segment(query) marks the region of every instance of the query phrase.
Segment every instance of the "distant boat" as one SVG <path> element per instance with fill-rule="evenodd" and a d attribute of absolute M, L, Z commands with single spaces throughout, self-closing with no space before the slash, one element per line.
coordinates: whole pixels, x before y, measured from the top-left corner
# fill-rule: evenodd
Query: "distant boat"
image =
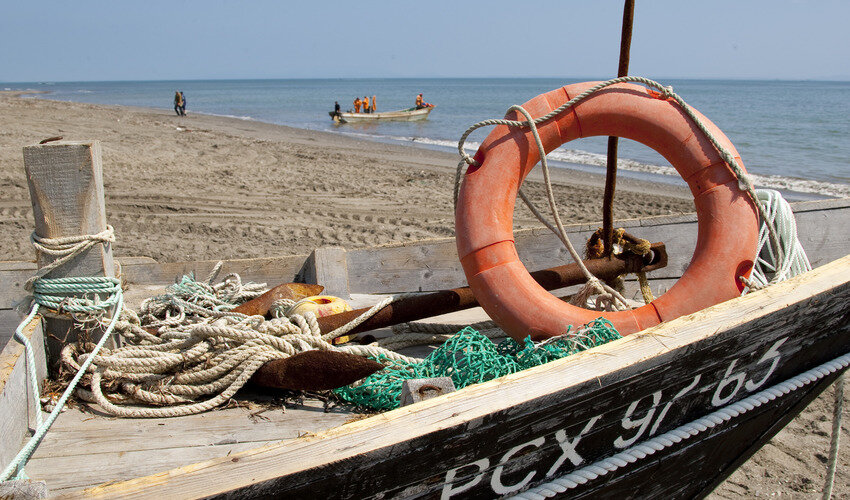
<path fill-rule="evenodd" d="M 418 121 L 426 119 L 435 106 L 430 106 L 417 109 L 414 107 L 402 110 L 394 111 L 371 113 L 341 113 L 329 112 L 329 114 L 334 121 L 340 123 L 355 123 L 381 121 Z"/>

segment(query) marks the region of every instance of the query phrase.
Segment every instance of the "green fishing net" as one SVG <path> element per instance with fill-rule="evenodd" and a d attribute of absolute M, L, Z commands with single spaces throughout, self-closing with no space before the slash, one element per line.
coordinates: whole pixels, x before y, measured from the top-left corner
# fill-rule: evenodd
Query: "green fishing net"
<path fill-rule="evenodd" d="M 385 365 L 384 369 L 369 376 L 355 384 L 334 390 L 342 399 L 356 405 L 377 410 L 389 410 L 399 407 L 403 380 L 440 377 L 450 377 L 457 389 L 550 362 L 622 337 L 605 318 L 600 318 L 570 333 L 569 327 L 566 334 L 537 344 L 528 337 L 521 343 L 509 338 L 497 344 L 470 327 L 466 327 L 448 340 L 419 363 L 390 360 L 383 355 L 374 359 Z"/>

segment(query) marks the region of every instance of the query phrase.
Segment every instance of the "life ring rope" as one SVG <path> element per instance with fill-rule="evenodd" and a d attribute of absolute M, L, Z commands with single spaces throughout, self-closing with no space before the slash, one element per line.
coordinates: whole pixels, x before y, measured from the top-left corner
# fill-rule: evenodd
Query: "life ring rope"
<path fill-rule="evenodd" d="M 739 189 L 746 192 L 752 201 L 767 228 L 771 243 L 776 250 L 777 256 L 781 254 L 778 234 L 756 192 L 749 177 L 736 160 L 733 154 L 720 142 L 688 104 L 669 87 L 644 77 L 632 76 L 625 76 L 602 82 L 586 90 L 545 115 L 535 119 L 520 105 L 512 105 L 507 111 L 517 111 L 525 117 L 525 121 L 502 119 L 490 119 L 479 122 L 469 127 L 462 135 L 458 143 L 458 150 L 461 157 L 456 172 L 453 199 L 453 205 L 456 211 L 463 170 L 466 165 L 479 166 L 478 162 L 464 151 L 464 145 L 469 135 L 480 127 L 503 125 L 511 127 L 528 127 L 535 141 L 539 154 L 548 201 L 556 225 L 555 229 L 536 208 L 519 187 L 518 195 L 540 221 L 556 234 L 568 250 L 570 254 L 588 280 L 586 287 L 591 287 L 603 293 L 609 308 L 618 309 L 629 308 L 625 300 L 621 295 L 594 277 L 582 263 L 581 259 L 568 239 L 557 211 L 550 180 L 546 154 L 536 126 L 560 115 L 590 96 L 609 86 L 621 83 L 638 83 L 657 90 L 663 99 L 672 98 L 714 146 L 723 160 L 730 168 L 738 180 Z"/>

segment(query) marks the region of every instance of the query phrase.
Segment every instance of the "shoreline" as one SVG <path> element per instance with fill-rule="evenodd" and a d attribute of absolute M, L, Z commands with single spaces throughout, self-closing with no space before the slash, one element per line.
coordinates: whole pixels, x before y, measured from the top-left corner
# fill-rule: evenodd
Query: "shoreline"
<path fill-rule="evenodd" d="M 259 118 L 252 113 L 260 110 L 249 107 L 238 111 L 225 107 L 212 106 L 209 111 L 201 113 L 195 110 L 190 113 L 195 116 L 224 117 L 255 123 L 265 123 L 318 132 L 328 132 L 371 142 L 408 146 L 455 154 L 456 148 L 455 141 L 446 137 L 439 139 L 394 134 L 388 130 L 384 133 L 380 131 L 365 132 L 353 126 L 330 127 L 329 120 L 315 120 L 315 116 L 305 122 L 302 109 L 291 116 L 260 113 Z M 779 190 L 789 201 L 803 201 L 845 197 L 850 196 L 850 184 L 843 182 L 840 175 L 816 180 L 809 177 L 806 172 L 799 171 L 795 174 L 781 175 L 761 165 L 761 170 L 749 172 L 756 187 Z M 662 158 L 658 157 L 654 160 L 630 160 L 628 155 L 621 158 L 618 176 L 619 180 L 634 179 L 650 183 L 658 183 L 683 186 L 683 182 Z M 564 148 L 552 152 L 549 159 L 551 166 L 594 175 L 605 175 L 605 163 L 604 152 L 591 147 L 592 154 L 586 151 L 573 151 Z M 74 96 L 51 87 L 47 90 L 22 88 L 13 92 L 32 91 L 46 95 L 33 97 L 40 99 L 71 99 L 63 102 L 78 102 Z M 131 105 L 129 109 L 170 112 L 170 108 L 163 106 L 161 100 L 151 103 L 144 100 Z M 115 102 L 123 102 L 119 97 Z M 581 158 L 573 158 L 576 153 Z M 135 108 L 131 106 L 146 106 Z"/>
<path fill-rule="evenodd" d="M 65 140 L 100 140 L 102 145 L 107 218 L 117 231 L 116 256 L 147 256 L 163 262 L 238 258 L 299 254 L 326 245 L 359 248 L 453 235 L 452 191 L 458 155 L 409 145 L 371 141 L 335 133 L 303 129 L 251 120 L 203 114 L 176 117 L 170 110 L 102 105 L 16 97 L 1 93 L 0 112 L 13 125 L 0 139 L 0 185 L 6 193 L 0 225 L 9 236 L 0 248 L 10 261 L 33 258 L 28 239 L 33 221 L 20 148 L 51 136 L 63 136 Z M 619 178 L 614 213 L 618 219 L 693 212 L 692 197 L 686 187 Z M 550 170 L 564 223 L 601 221 L 601 202 L 605 176 L 557 168 Z M 546 207 L 539 168 L 529 176 L 528 193 L 538 207 Z M 525 206 L 516 207 L 515 228 L 543 227 Z"/>

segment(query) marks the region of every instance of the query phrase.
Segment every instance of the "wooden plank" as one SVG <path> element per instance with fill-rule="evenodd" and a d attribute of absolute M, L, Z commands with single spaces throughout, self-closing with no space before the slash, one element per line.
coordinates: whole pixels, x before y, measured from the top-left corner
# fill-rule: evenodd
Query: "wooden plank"
<path fill-rule="evenodd" d="M 354 293 L 390 293 L 419 290 L 426 291 L 465 286 L 465 277 L 457 258 L 454 238 L 444 238 L 396 245 L 347 251 L 350 290 Z M 792 205 L 797 214 L 800 237 L 815 266 L 828 262 L 846 254 L 846 236 L 842 229 L 847 226 L 850 209 L 850 199 L 796 203 Z M 651 279 L 679 278 L 687 266 L 693 253 L 696 235 L 696 214 L 687 214 L 680 216 L 663 216 L 637 220 L 620 220 L 616 225 L 647 239 L 666 242 L 671 261 L 667 268 L 652 273 Z M 310 272 L 307 255 L 225 261 L 223 273 L 236 272 L 245 280 L 273 284 L 295 281 L 305 281 Z M 123 266 L 125 279 L 130 284 L 161 285 L 170 284 L 184 274 L 193 272 L 203 280 L 218 261 L 156 263 L 148 259 L 142 262 L 125 262 Z M 516 231 L 517 246 L 524 264 L 532 271 L 567 263 L 566 252 L 548 228 Z M 9 308 L 23 295 L 21 284 L 31 276 L 29 263 L 0 263 L 0 309 Z M 582 245 L 585 238 L 595 229 L 595 225 L 582 224 L 567 227 L 574 244 Z"/>
<path fill-rule="evenodd" d="M 5 309 L 12 309 L 16 307 L 24 300 L 27 295 L 24 289 L 25 282 L 34 275 L 35 269 L 14 269 L 4 270 L 0 269 L 0 310 Z"/>
<path fill-rule="evenodd" d="M 252 442 L 250 443 L 239 443 L 158 450 L 154 457 L 150 453 L 131 450 L 108 453 L 94 465 L 86 456 L 60 457 L 51 461 L 50 481 L 47 481 L 51 497 L 60 497 L 64 495 L 77 498 L 76 491 L 95 480 L 107 478 L 119 481 L 136 477 L 140 474 L 153 474 L 190 461 L 202 461 L 211 457 L 232 455 L 256 447 L 261 443 Z M 44 476 L 37 460 L 32 460 L 27 467 L 27 475 L 35 480 Z M 163 498 L 178 498 L 167 493 Z M 185 498 L 196 498 L 191 494 L 181 496 Z M 40 472 L 33 472 L 37 467 Z"/>
<path fill-rule="evenodd" d="M 7 343 L 0 354 L 0 463 L 0 467 L 6 467 L 21 448 L 22 440 L 30 428 L 35 426 L 35 413 L 31 387 L 28 378 L 28 369 L 24 346 L 17 341 L 13 340 Z M 41 323 L 40 319 L 31 323 L 23 331 L 33 345 L 36 362 L 36 375 L 41 385 L 46 375 L 45 350 Z"/>
<path fill-rule="evenodd" d="M 393 246 L 348 251 L 349 283 L 353 293 L 394 293 L 408 291 L 428 291 L 465 286 L 466 280 L 457 257 L 454 238 L 446 238 Z M 847 255 L 846 227 L 850 221 L 850 198 L 791 204 L 798 218 L 798 230 L 803 247 L 814 259 L 813 266 L 817 266 Z M 652 272 L 650 279 L 679 278 L 690 263 L 696 243 L 697 231 L 696 214 L 617 220 L 614 227 L 622 227 L 636 236 L 655 242 L 665 242 L 670 262 L 666 268 Z M 515 242 L 521 261 L 529 270 L 539 270 L 571 262 L 569 255 L 557 237 L 546 228 L 515 231 Z M 583 254 L 584 243 L 597 228 L 597 224 L 578 224 L 565 227 L 574 246 Z"/>
<path fill-rule="evenodd" d="M 427 291 L 453 288 L 465 285 L 465 278 L 458 260 L 453 237 L 403 245 L 382 247 L 368 249 L 352 250 L 348 252 L 349 285 L 352 293 L 390 293 L 410 291 Z"/>
<path fill-rule="evenodd" d="M 666 420 L 657 419 L 659 433 L 706 413 L 707 408 L 725 404 L 850 350 L 850 256 L 805 275 L 571 357 L 330 430 L 314 437 L 291 441 L 200 463 L 148 477 L 86 490 L 89 496 L 223 495 L 253 496 L 311 491 L 322 495 L 334 490 L 336 496 L 362 496 L 387 491 L 389 495 L 438 494 L 450 472 L 486 460 L 488 465 L 480 467 L 484 480 L 467 493 L 470 497 L 494 495 L 489 478 L 510 468 L 515 483 L 530 469 L 542 478 L 546 470 L 563 453 L 555 430 L 564 430 L 564 436 L 579 436 L 598 411 L 602 420 L 598 438 L 583 440 L 578 452 L 585 459 L 611 453 L 612 435 L 629 441 L 649 426 L 626 425 L 629 415 L 636 420 L 668 400 Z M 466 468 L 455 480 L 468 481 L 479 472 Z M 737 385 L 737 370 L 745 374 Z M 660 402 L 652 403 L 656 391 Z"/>
<path fill-rule="evenodd" d="M 68 409 L 56 422 L 34 456 L 43 464 L 30 472 L 42 469 L 49 473 L 51 460 L 57 457 L 73 456 L 84 457 L 93 464 L 98 455 L 124 451 L 152 451 L 150 461 L 155 462 L 156 450 L 234 443 L 259 442 L 294 439 L 307 434 L 326 430 L 353 418 L 351 412 L 337 407 L 325 413 L 321 400 L 305 399 L 303 405 L 273 406 L 267 410 L 262 402 L 255 404 L 242 393 L 237 400 L 247 406 L 243 408 L 225 408 L 200 414 L 177 418 L 126 419 L 118 418 L 99 418 L 97 406 L 92 407 L 96 413 L 84 412 L 77 409 Z"/>
<path fill-rule="evenodd" d="M 264 411 L 262 404 L 251 404 L 249 408 L 228 408 L 191 416 L 177 418 L 137 419 L 103 418 L 71 408 L 61 415 L 34 454 L 27 467 L 29 477 L 46 480 L 54 494 L 100 483 L 106 478 L 113 480 L 129 479 L 144 474 L 151 474 L 183 465 L 190 461 L 198 461 L 254 448 L 285 439 L 295 439 L 329 429 L 353 418 L 351 413 L 337 408 L 325 413 L 323 403 L 314 399 L 305 399 L 304 404 Z M 79 463 L 85 463 L 86 467 L 80 468 Z"/>
<path fill-rule="evenodd" d="M 28 270 L 35 271 L 37 268 L 37 264 L 33 261 L 0 261 L 0 272 L 18 270 Z"/>
<path fill-rule="evenodd" d="M 127 285 L 150 285 L 163 286 L 174 283 L 184 275 L 192 273 L 199 279 L 205 279 L 219 261 L 207 261 L 160 263 L 146 257 L 120 257 L 122 278 Z M 230 273 L 238 273 L 245 283 L 249 281 L 267 283 L 271 286 L 288 282 L 303 282 L 304 266 L 307 255 L 230 260 L 225 261 L 219 275 L 219 279 Z M 0 309 L 12 309 L 26 294 L 22 286 L 35 272 L 35 263 L 0 263 Z"/>
<path fill-rule="evenodd" d="M 307 259 L 307 255 L 298 255 L 248 259 L 225 260 L 219 278 L 231 273 L 238 273 L 243 281 L 266 282 L 271 286 L 288 282 L 303 282 L 304 266 Z M 205 261 L 177 262 L 173 263 L 140 263 L 122 266 L 125 279 L 128 284 L 157 285 L 166 285 L 174 282 L 184 275 L 194 273 L 197 279 L 205 279 L 214 268 L 219 261 L 215 260 Z"/>
<path fill-rule="evenodd" d="M 14 335 L 15 330 L 23 318 L 17 311 L 10 309 L 0 310 L 0 350 L 4 349 L 8 342 Z"/>

